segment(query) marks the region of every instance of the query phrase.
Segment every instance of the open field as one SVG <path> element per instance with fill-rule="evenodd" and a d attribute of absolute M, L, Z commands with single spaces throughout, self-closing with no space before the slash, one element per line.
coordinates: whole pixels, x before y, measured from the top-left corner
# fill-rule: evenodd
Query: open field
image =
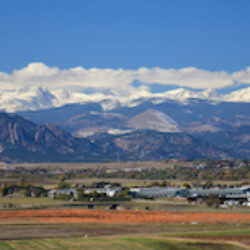
<path fill-rule="evenodd" d="M 0 197 L 0 203 L 7 204 L 7 203 L 11 203 L 14 205 L 32 204 L 33 205 L 39 207 L 45 205 L 62 204 L 67 203 L 67 201 L 63 200 L 55 200 L 50 198 L 44 197 L 34 198 L 36 197 L 24 197 L 20 196 L 18 197 Z"/>
<path fill-rule="evenodd" d="M 184 237 L 188 238 L 197 237 L 201 237 L 201 235 L 212 237 L 212 236 L 226 237 L 233 236 L 249 238 L 250 232 L 250 228 L 249 224 L 227 224 L 223 223 L 217 224 L 199 224 L 190 223 L 168 224 L 154 224 L 150 223 L 136 224 L 129 223 L 131 224 L 124 223 L 122 224 L 102 223 L 43 223 L 26 220 L 2 220 L 0 225 L 0 240 L 15 240 L 30 239 L 53 238 L 60 238 L 81 237 L 84 235 L 88 235 L 89 237 L 123 236 L 135 235 L 139 236 L 143 234 L 148 236 L 157 235 L 162 235 L 165 237 Z"/>
<path fill-rule="evenodd" d="M 149 199 L 133 199 L 128 201 L 96 200 L 77 201 L 59 200 L 46 197 L 42 198 L 25 197 L 23 193 L 12 193 L 4 197 L 0 197 L 0 249 L 138 249 L 230 249 L 250 249 L 250 209 L 242 206 L 224 209 L 213 206 L 209 207 L 204 203 L 190 203 L 183 199 L 158 198 L 153 200 Z M 85 174 L 79 175 L 71 175 L 73 169 L 79 170 L 86 168 L 100 169 L 133 168 L 171 168 L 174 164 L 159 162 L 135 162 L 131 163 L 54 164 L 17 164 L 27 169 L 44 168 L 55 170 L 55 174 L 32 171 L 24 172 L 24 180 L 31 184 L 42 186 L 47 189 L 57 187 L 60 175 L 65 175 L 66 181 L 73 187 L 81 185 L 90 186 L 94 183 L 101 182 L 119 183 L 123 186 L 129 187 L 136 186 L 145 186 L 155 181 L 148 176 L 143 179 L 138 179 L 134 176 L 126 178 L 100 178 L 91 178 L 95 176 Z M 23 173 L 14 171 L 1 176 L 0 183 L 19 183 Z M 165 179 L 169 184 L 181 185 L 187 181 L 181 179 Z M 221 184 L 234 185 L 244 181 L 217 181 Z M 113 204 L 119 204 L 118 210 L 108 210 Z M 89 204 L 94 205 L 94 209 L 86 210 Z M 206 183 L 205 179 L 199 182 Z M 155 180 L 160 182 L 164 180 Z"/>
<path fill-rule="evenodd" d="M 127 211 L 113 211 L 87 210 L 71 209 L 63 210 L 24 210 L 0 211 L 0 249 L 107 249 L 217 249 L 249 249 L 250 245 L 250 214 L 215 213 L 175 212 Z"/>
<path fill-rule="evenodd" d="M 94 249 L 172 249 L 220 249 L 224 250 L 231 249 L 249 249 L 250 243 L 250 230 L 249 225 L 219 224 L 107 224 L 83 223 L 37 224 L 33 224 L 29 221 L 24 221 L 19 224 L 12 222 L 9 224 L 1 224 L 0 229 L 0 249 Z"/>
<path fill-rule="evenodd" d="M 95 169 L 99 169 L 101 168 L 106 169 L 110 169 L 131 168 L 167 168 L 172 167 L 177 164 L 174 164 L 176 163 L 168 163 L 161 161 L 143 161 L 135 162 L 137 161 L 133 161 L 129 162 L 122 162 L 116 163 L 118 162 L 96 163 L 25 163 L 11 164 L 11 166 L 16 167 L 20 167 L 32 169 L 37 168 L 58 169 L 68 170 L 73 169 L 88 169 L 90 168 Z M 186 163 L 185 162 L 181 162 L 177 165 L 185 165 Z"/>
<path fill-rule="evenodd" d="M 240 244 L 200 241 L 189 240 L 175 239 L 169 239 L 149 237 L 150 238 L 140 237 L 118 238 L 88 238 L 80 237 L 82 238 L 60 239 L 50 239 L 36 240 L 8 241 L 4 241 L 0 242 L 0 247 L 2 250 L 17 249 L 72 249 L 103 249 L 101 250 L 110 249 L 123 249 L 146 250 L 155 249 L 162 250 L 160 249 L 169 250 L 184 250 L 182 249 L 195 250 L 199 249 L 208 250 L 216 249 L 219 250 L 237 250 L 244 249 Z"/>
<path fill-rule="evenodd" d="M 58 182 L 58 177 L 61 175 L 65 176 L 67 182 L 73 186 L 76 184 L 90 185 L 95 182 L 105 181 L 106 182 L 119 182 L 121 185 L 129 187 L 134 186 L 146 186 L 155 181 L 160 183 L 164 181 L 169 185 L 182 185 L 188 182 L 202 185 L 207 182 L 207 176 L 213 179 L 214 184 L 226 185 L 230 186 L 250 182 L 246 175 L 241 175 L 240 178 L 236 179 L 231 176 L 224 179 L 217 179 L 210 176 L 213 174 L 213 169 L 207 170 L 197 170 L 194 166 L 199 163 L 182 161 L 176 162 L 154 161 L 149 161 L 147 162 L 122 162 L 116 163 L 112 162 L 106 163 L 29 163 L 9 164 L 1 163 L 0 169 L 2 169 L 2 173 L 0 177 L 0 184 L 9 183 L 19 183 L 22 176 L 25 176 L 25 181 L 33 185 L 38 185 L 47 188 L 53 188 L 57 186 Z M 179 167 L 178 174 L 181 168 L 186 170 L 184 175 L 175 175 L 173 166 Z M 193 172 L 202 171 L 201 178 L 197 179 Z M 221 176 L 227 175 L 225 173 L 226 169 L 221 169 Z M 96 171 L 99 171 L 99 174 L 95 175 Z M 242 172 L 238 171 L 235 176 Z M 122 170 L 121 173 L 116 170 Z M 232 170 L 236 171 L 233 167 Z"/>
<path fill-rule="evenodd" d="M 108 209 L 111 205 L 115 203 L 119 204 L 119 209 L 131 211 L 142 210 L 158 211 L 181 212 L 202 212 L 217 213 L 246 214 L 250 214 L 250 207 L 242 207 L 222 209 L 217 209 L 213 207 L 209 207 L 204 204 L 191 204 L 186 201 L 174 201 L 170 199 L 165 198 L 152 200 L 138 199 L 127 201 L 76 201 L 72 202 L 68 200 L 55 200 L 51 198 L 45 197 L 38 198 L 32 197 L 17 197 L 0 197 L 0 210 L 13 209 L 40 209 L 65 209 L 65 207 L 77 208 L 86 209 L 88 204 L 93 204 L 95 209 L 99 210 L 103 210 Z"/>
<path fill-rule="evenodd" d="M 171 224 L 180 223 L 208 223 L 214 224 L 219 223 L 238 224 L 236 223 L 246 224 L 250 224 L 250 214 L 236 213 L 223 213 L 187 212 L 176 212 L 154 211 L 130 211 L 126 210 L 114 211 L 92 210 L 72 209 L 56 209 L 44 210 L 9 210 L 1 211 L 0 216 L 0 220 L 23 220 L 47 223 L 85 223 L 115 223 L 119 224 L 126 223 L 155 223 L 162 224 L 173 223 Z"/>

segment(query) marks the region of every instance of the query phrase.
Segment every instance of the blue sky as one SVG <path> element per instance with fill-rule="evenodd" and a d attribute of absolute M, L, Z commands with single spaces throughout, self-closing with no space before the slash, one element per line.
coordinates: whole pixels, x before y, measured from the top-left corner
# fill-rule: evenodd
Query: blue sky
<path fill-rule="evenodd" d="M 250 63 L 250 0 L 244 0 L 139 0 L 64 0 L 10 0 L 1 2 L 0 11 L 0 72 L 8 72 L 25 67 L 32 62 L 42 62 L 48 66 L 63 69 L 79 66 L 86 68 L 113 68 L 136 69 L 140 67 L 148 67 L 173 68 L 178 69 L 189 66 L 211 71 L 219 71 L 223 70 L 229 73 L 245 69 Z"/>

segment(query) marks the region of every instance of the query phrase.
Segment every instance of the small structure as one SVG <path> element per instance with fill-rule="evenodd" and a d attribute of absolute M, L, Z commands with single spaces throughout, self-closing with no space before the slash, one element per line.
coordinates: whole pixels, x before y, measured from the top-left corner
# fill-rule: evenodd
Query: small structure
<path fill-rule="evenodd" d="M 119 205 L 120 204 L 112 204 L 109 208 L 109 210 L 116 210 Z"/>
<path fill-rule="evenodd" d="M 78 195 L 78 191 L 77 193 L 76 189 L 65 188 L 63 189 L 53 189 L 49 191 L 48 192 L 48 196 L 52 198 L 55 198 L 55 196 L 60 195 L 68 195 L 72 198 L 77 199 Z"/>
<path fill-rule="evenodd" d="M 183 188 L 179 188 L 161 187 L 152 187 L 150 188 L 130 188 L 130 191 L 134 197 L 147 198 L 162 198 L 167 197 L 165 198 L 183 197 L 187 197 L 189 194 L 187 189 Z"/>
<path fill-rule="evenodd" d="M 248 186 L 238 188 L 212 188 L 208 189 L 198 188 L 189 189 L 185 188 L 157 187 L 145 188 L 131 188 L 130 191 L 135 198 L 165 198 L 163 197 L 170 198 L 186 198 L 191 201 L 196 201 L 200 199 L 207 198 L 213 196 L 218 198 L 222 200 L 229 200 L 232 204 L 232 201 L 245 200 L 250 203 L 250 187 Z M 235 204 L 239 204 L 236 201 Z"/>
<path fill-rule="evenodd" d="M 88 188 L 84 190 L 85 195 L 86 194 L 89 194 L 95 192 L 101 194 L 105 194 L 109 197 L 113 197 L 118 193 L 122 191 L 123 190 L 119 187 L 115 187 L 107 186 L 108 187 L 100 188 Z"/>

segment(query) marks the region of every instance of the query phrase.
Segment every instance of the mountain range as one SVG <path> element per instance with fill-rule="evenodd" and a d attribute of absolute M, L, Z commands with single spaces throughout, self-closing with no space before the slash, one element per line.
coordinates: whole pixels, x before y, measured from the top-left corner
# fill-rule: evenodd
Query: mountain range
<path fill-rule="evenodd" d="M 57 108 L 69 104 L 99 103 L 102 107 L 103 110 L 108 111 L 112 110 L 120 106 L 125 107 L 132 107 L 146 101 L 150 101 L 156 103 L 165 102 L 169 100 L 177 101 L 184 104 L 189 102 L 190 99 L 208 100 L 215 103 L 220 102 L 241 102 L 250 103 L 250 87 L 245 86 L 239 89 L 234 89 L 228 90 L 223 93 L 217 92 L 213 89 L 200 90 L 177 87 L 173 89 L 164 92 L 156 93 L 151 92 L 150 89 L 141 87 L 133 89 L 130 91 L 120 91 L 106 90 L 87 89 L 79 87 L 69 87 L 54 89 L 50 89 L 39 86 L 35 86 L 31 87 L 27 87 L 14 90 L 6 90 L 1 92 L 0 97 L 0 110 L 7 112 L 30 111 L 52 108 Z"/>
<path fill-rule="evenodd" d="M 6 95 L 2 94 L 0 101 L 0 107 L 3 111 L 0 116 L 0 160 L 12 162 L 44 162 L 49 161 L 60 162 L 69 161 L 73 162 L 96 161 L 116 161 L 118 156 L 120 160 L 161 160 L 171 158 L 187 159 L 210 158 L 249 158 L 250 144 L 250 105 L 247 98 L 250 89 L 246 88 L 222 95 L 210 90 L 196 92 L 186 89 L 177 89 L 162 93 L 135 93 L 129 96 L 121 96 L 110 93 L 93 93 L 87 94 L 78 89 L 71 89 L 67 91 L 59 90 L 53 93 L 43 88 L 33 88 L 19 91 L 19 97 L 14 91 Z M 243 97 L 239 103 L 237 95 Z"/>
<path fill-rule="evenodd" d="M 224 158 L 228 156 L 222 151 L 216 148 L 203 141 L 197 139 L 182 131 L 177 129 L 173 130 L 173 124 L 166 120 L 165 127 L 169 124 L 171 131 L 167 132 L 164 126 L 164 132 L 148 129 L 145 127 L 137 129 L 135 124 L 134 130 L 122 134 L 96 133 L 91 136 L 83 138 L 73 137 L 70 133 L 63 130 L 58 126 L 48 122 L 44 125 L 38 125 L 20 116 L 6 113 L 0 113 L 0 160 L 6 162 L 86 162 L 109 161 L 116 161 L 118 158 L 123 161 L 146 160 L 162 160 L 170 158 L 188 159 L 207 158 Z M 153 114 L 152 110 L 144 112 L 142 115 Z M 156 112 L 156 116 L 159 116 L 159 112 Z M 134 120 L 138 120 L 139 114 Z M 161 122 L 159 127 L 162 128 Z"/>

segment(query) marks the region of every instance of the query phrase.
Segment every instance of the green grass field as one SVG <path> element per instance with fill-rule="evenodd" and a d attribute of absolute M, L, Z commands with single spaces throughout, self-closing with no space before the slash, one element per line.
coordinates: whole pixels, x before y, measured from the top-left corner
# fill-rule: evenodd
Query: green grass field
<path fill-rule="evenodd" d="M 189 224 L 107 224 L 85 223 L 76 223 L 46 224 L 42 223 L 38 224 L 33 222 L 25 221 L 17 223 L 11 220 L 7 222 L 1 221 L 0 226 L 0 249 L 80 249 L 113 249 L 117 250 L 122 249 L 160 249 L 184 249 L 188 250 L 209 249 L 224 250 L 249 249 L 250 243 L 250 225 L 248 224 Z"/>
<path fill-rule="evenodd" d="M 72 202 L 68 200 L 55 200 L 49 197 L 39 198 L 19 196 L 20 197 L 0 197 L 0 209 L 20 209 L 53 208 L 65 208 L 65 206 L 77 204 L 83 205 L 77 208 L 86 209 L 86 204 L 92 203 L 96 205 L 94 209 L 107 209 L 111 204 L 116 203 L 120 203 L 120 208 L 128 210 L 140 210 L 163 211 L 171 211 L 194 212 L 200 212 L 233 213 L 250 213 L 250 209 L 246 207 L 231 208 L 225 209 L 217 209 L 212 207 L 208 207 L 204 204 L 199 205 L 197 204 L 190 204 L 184 201 L 172 201 L 174 200 L 164 198 L 160 199 L 151 200 L 137 199 L 129 201 L 116 201 L 118 202 L 110 201 L 98 201 L 94 202 L 86 201 Z"/>
<path fill-rule="evenodd" d="M 77 238 L 57 239 L 30 240 L 6 241 L 0 242 L 0 249 L 4 250 L 17 249 L 23 250 L 36 249 L 61 249 L 59 250 L 68 249 L 93 249 L 97 250 L 114 249 L 143 250 L 148 250 L 152 249 L 159 250 L 163 249 L 168 250 L 201 250 L 199 249 L 206 250 L 214 249 L 219 250 L 237 250 L 244 249 L 242 247 L 228 243 L 209 242 L 203 241 L 175 240 L 171 239 L 140 237 L 118 238 L 90 238 L 81 237 Z"/>
<path fill-rule="evenodd" d="M 176 233 L 176 232 L 171 234 L 175 236 L 186 237 L 200 237 L 198 236 L 205 237 L 213 237 L 217 238 L 222 237 L 243 237 L 250 237 L 250 229 L 242 230 L 241 229 L 239 230 L 221 231 L 208 231 L 194 232 Z M 234 226 L 237 227 L 237 225 Z M 170 234 L 166 235 L 169 236 L 169 235 Z"/>
<path fill-rule="evenodd" d="M 46 197 L 42 198 L 25 197 L 19 196 L 21 197 L 0 197 L 0 210 L 4 208 L 12 209 L 27 208 L 36 208 L 51 207 L 60 206 L 64 204 L 70 203 L 69 201 L 59 200 L 54 200 L 51 198 Z"/>

